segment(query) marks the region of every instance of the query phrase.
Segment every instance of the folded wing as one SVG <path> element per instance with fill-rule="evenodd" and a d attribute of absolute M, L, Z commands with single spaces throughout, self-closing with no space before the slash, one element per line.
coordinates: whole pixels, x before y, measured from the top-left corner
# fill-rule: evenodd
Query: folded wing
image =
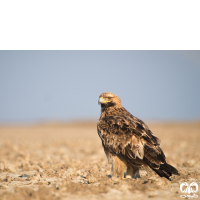
<path fill-rule="evenodd" d="M 101 139 L 104 150 L 108 158 L 112 154 L 122 158 L 131 164 L 137 166 L 144 164 L 148 165 L 151 168 L 160 176 L 168 179 L 173 174 L 178 174 L 178 172 L 175 168 L 170 165 L 166 163 L 165 155 L 160 147 L 160 140 L 152 134 L 148 127 L 144 123 L 144 122 L 136 118 L 132 118 L 129 116 L 121 115 L 123 116 L 108 116 L 99 121 L 97 128 L 98 129 L 98 133 Z"/>

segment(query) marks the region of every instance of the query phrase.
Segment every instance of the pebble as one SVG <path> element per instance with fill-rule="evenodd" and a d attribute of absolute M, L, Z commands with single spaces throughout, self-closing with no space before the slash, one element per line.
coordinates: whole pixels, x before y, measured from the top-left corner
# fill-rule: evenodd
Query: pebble
<path fill-rule="evenodd" d="M 63 175 L 65 176 L 69 176 L 73 174 L 74 172 L 75 171 L 71 168 L 70 168 L 66 171 L 65 171 Z"/>
<path fill-rule="evenodd" d="M 6 179 L 7 182 L 11 182 L 11 180 L 12 180 L 10 176 L 7 176 Z"/>
<path fill-rule="evenodd" d="M 91 176 L 88 178 L 89 183 L 93 183 L 97 182 L 97 179 L 95 177 Z"/>

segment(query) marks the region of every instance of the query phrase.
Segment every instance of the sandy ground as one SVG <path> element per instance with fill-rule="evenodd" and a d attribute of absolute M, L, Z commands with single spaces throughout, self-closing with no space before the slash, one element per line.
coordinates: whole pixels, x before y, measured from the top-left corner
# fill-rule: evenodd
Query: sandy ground
<path fill-rule="evenodd" d="M 33 199 L 44 199 L 48 200 L 71 199 L 134 199 L 181 199 L 180 183 L 185 182 L 197 182 L 200 188 L 200 122 L 182 123 L 147 123 L 155 135 L 161 139 L 161 147 L 165 153 L 168 162 L 179 170 L 181 176 L 173 176 L 171 182 L 165 179 L 160 177 L 150 170 L 141 172 L 141 178 L 135 179 L 119 180 L 118 178 L 110 177 L 110 165 L 107 164 L 107 159 L 102 148 L 100 139 L 98 136 L 95 122 L 87 123 L 53 124 L 49 124 L 25 126 L 0 126 L 0 200 L 14 199 L 18 200 Z M 199 190 L 196 194 L 200 196 Z"/>

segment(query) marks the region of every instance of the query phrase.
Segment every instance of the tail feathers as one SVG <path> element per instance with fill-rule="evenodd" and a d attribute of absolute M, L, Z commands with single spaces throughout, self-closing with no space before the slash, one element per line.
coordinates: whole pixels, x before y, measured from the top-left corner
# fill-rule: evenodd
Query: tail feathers
<path fill-rule="evenodd" d="M 166 163 L 162 164 L 161 164 L 159 169 L 155 169 L 151 168 L 161 177 L 164 177 L 171 181 L 170 176 L 172 176 L 172 174 L 179 175 L 180 175 L 178 172 L 178 170 L 172 166 Z"/>
<path fill-rule="evenodd" d="M 170 177 L 172 174 L 179 175 L 181 175 L 178 172 L 178 170 L 172 166 L 165 162 L 164 164 L 160 164 L 160 165 L 153 162 L 152 162 L 145 157 L 144 156 L 143 160 L 147 165 L 161 177 L 164 177 L 168 179 L 169 180 L 171 180 Z"/>
<path fill-rule="evenodd" d="M 158 169 L 153 169 L 152 167 L 152 170 L 156 172 L 160 177 L 164 177 L 171 181 L 170 176 L 172 175 L 162 170 Z"/>
<path fill-rule="evenodd" d="M 160 165 L 160 169 L 169 173 L 172 175 L 172 174 L 179 175 L 180 175 L 178 172 L 178 170 L 172 166 L 167 163 L 162 164 Z"/>

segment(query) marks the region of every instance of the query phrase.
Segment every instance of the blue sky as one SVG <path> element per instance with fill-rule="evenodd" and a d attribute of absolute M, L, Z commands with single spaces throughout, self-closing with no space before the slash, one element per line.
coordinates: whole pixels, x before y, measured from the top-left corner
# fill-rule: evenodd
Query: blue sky
<path fill-rule="evenodd" d="M 100 114 L 100 107 L 98 104 L 98 98 L 100 94 L 107 91 L 115 93 L 121 98 L 123 106 L 135 116 L 144 120 L 195 120 L 200 119 L 200 51 L 0 51 L 0 123 L 23 123 L 53 121 L 64 121 L 80 119 L 98 119 Z"/>

